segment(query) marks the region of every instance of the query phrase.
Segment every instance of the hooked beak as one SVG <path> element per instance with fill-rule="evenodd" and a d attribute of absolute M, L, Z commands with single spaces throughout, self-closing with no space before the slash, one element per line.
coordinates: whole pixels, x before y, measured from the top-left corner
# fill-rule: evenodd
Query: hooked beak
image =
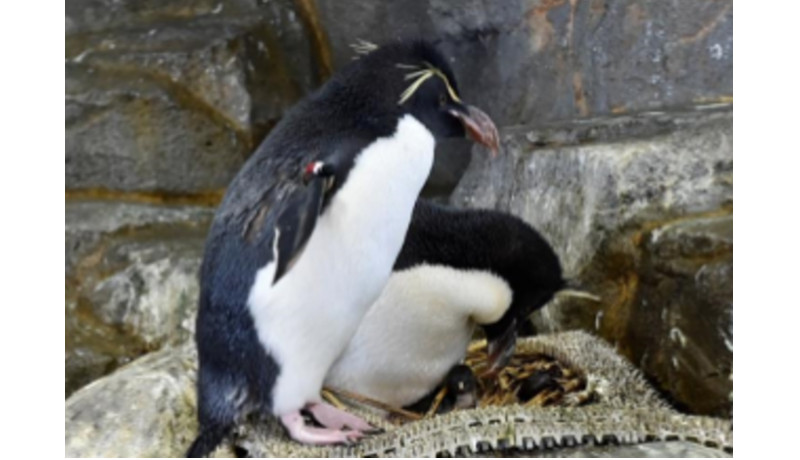
<path fill-rule="evenodd" d="M 448 111 L 451 115 L 459 119 L 463 125 L 467 134 L 470 139 L 487 147 L 492 151 L 492 156 L 495 157 L 499 151 L 499 135 L 496 127 L 494 123 L 486 113 L 475 107 L 470 105 L 464 106 L 450 107 Z"/>
<path fill-rule="evenodd" d="M 516 319 L 512 319 L 511 324 L 504 329 L 500 335 L 492 337 L 487 340 L 488 369 L 487 372 L 488 375 L 495 375 L 501 371 L 509 362 L 515 350 L 518 329 Z"/>

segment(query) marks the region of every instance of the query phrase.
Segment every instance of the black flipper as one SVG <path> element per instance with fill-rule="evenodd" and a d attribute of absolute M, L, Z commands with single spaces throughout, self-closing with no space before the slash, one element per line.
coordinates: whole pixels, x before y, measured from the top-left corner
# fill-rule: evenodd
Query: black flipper
<path fill-rule="evenodd" d="M 318 218 L 322 211 L 326 193 L 329 188 L 329 181 L 333 180 L 333 167 L 326 163 L 318 172 L 311 177 L 306 179 L 307 183 L 304 189 L 295 195 L 291 201 L 285 204 L 283 209 L 277 220 L 274 238 L 277 238 L 277 265 L 273 284 L 277 283 L 280 278 L 285 274 L 299 255 L 313 232 Z"/>

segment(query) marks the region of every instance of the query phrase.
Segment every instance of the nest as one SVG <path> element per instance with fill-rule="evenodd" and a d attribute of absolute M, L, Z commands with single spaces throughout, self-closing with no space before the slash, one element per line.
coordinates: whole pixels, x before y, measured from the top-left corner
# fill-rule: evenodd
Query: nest
<path fill-rule="evenodd" d="M 528 407 L 542 407 L 558 405 L 576 406 L 590 402 L 592 398 L 592 392 L 587 390 L 587 378 L 580 371 L 552 356 L 543 353 L 520 350 L 513 355 L 508 365 L 495 376 L 485 372 L 488 366 L 485 342 L 478 342 L 469 349 L 465 362 L 473 371 L 477 377 L 479 393 L 478 407 L 518 404 Z"/>
<path fill-rule="evenodd" d="M 477 395 L 475 407 L 506 406 L 517 404 L 530 408 L 553 406 L 576 406 L 590 403 L 593 399 L 593 391 L 587 388 L 587 377 L 573 366 L 551 355 L 539 351 L 517 350 L 508 363 L 499 373 L 492 374 L 487 372 L 489 367 L 485 339 L 470 344 L 464 363 L 472 372 Z M 346 410 L 348 406 L 342 400 L 358 403 L 388 412 L 390 421 L 397 425 L 432 417 L 438 414 L 449 412 L 453 408 L 443 404 L 448 395 L 448 388 L 443 384 L 427 404 L 413 409 L 394 407 L 361 395 L 339 390 L 327 389 L 322 394 L 331 403 Z"/>

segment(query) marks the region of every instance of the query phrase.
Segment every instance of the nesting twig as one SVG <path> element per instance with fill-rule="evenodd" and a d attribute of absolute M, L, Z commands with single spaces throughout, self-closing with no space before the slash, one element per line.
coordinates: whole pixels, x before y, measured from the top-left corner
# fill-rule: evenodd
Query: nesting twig
<path fill-rule="evenodd" d="M 447 393 L 447 387 L 442 387 L 435 397 L 430 407 L 426 413 L 424 418 L 429 418 L 435 415 L 440 405 Z"/>
<path fill-rule="evenodd" d="M 481 373 L 488 368 L 488 357 L 486 353 L 486 343 L 483 339 L 470 345 L 465 362 L 478 377 L 479 399 L 479 407 L 502 405 L 518 403 L 528 407 L 539 407 L 558 404 L 571 405 L 580 400 L 576 398 L 564 398 L 568 394 L 580 391 L 586 387 L 586 379 L 575 371 L 552 357 L 539 353 L 527 353 L 517 352 L 511 359 L 508 365 L 494 376 Z M 520 388 L 527 379 L 538 376 L 546 379 L 548 384 L 527 399 L 520 397 Z"/>
<path fill-rule="evenodd" d="M 321 394 L 323 397 L 325 399 L 337 408 L 340 409 L 346 410 L 346 406 L 341 402 L 331 390 L 323 388 Z"/>
<path fill-rule="evenodd" d="M 410 420 L 419 420 L 423 418 L 421 414 L 395 407 L 380 401 L 361 395 L 344 390 L 327 388 L 325 390 L 335 395 L 383 410 L 393 414 L 402 416 Z"/>

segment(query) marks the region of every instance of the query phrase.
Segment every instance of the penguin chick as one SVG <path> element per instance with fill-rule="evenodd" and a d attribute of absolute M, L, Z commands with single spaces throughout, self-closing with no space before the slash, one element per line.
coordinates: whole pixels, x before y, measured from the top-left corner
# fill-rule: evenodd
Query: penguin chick
<path fill-rule="evenodd" d="M 441 385 L 437 387 L 427 395 L 418 401 L 411 405 L 404 407 L 404 409 L 414 412 L 421 413 L 426 413 L 430 410 L 442 388 L 445 387 L 446 391 L 444 397 L 436 409 L 436 414 L 441 414 L 449 412 L 453 410 L 475 408 L 478 402 L 478 384 L 477 379 L 471 368 L 464 364 L 457 364 L 450 369 L 445 377 Z"/>
<path fill-rule="evenodd" d="M 463 360 L 475 326 L 480 325 L 486 333 L 492 372 L 504 366 L 514 350 L 518 329 L 533 311 L 545 305 L 564 285 L 560 263 L 553 249 L 530 225 L 510 214 L 486 210 L 459 210 L 419 200 L 415 207 L 409 231 L 391 277 L 380 297 L 370 308 L 344 352 L 334 364 L 326 378 L 326 385 L 356 393 L 399 407 L 408 406 L 421 399 L 439 385 L 453 366 Z"/>
<path fill-rule="evenodd" d="M 231 182 L 209 230 L 200 276 L 200 296 L 195 339 L 199 358 L 197 389 L 199 432 L 187 455 L 206 456 L 248 415 L 276 416 L 294 440 L 312 444 L 347 443 L 359 438 L 371 426 L 359 418 L 322 402 L 320 395 L 323 379 L 336 357 L 341 354 L 370 305 L 376 300 L 390 275 L 408 227 L 415 201 L 431 169 L 436 139 L 467 136 L 497 152 L 498 132 L 486 113 L 461 101 L 455 77 L 443 56 L 425 42 L 400 42 L 383 46 L 343 68 L 322 87 L 288 111 Z M 306 425 L 301 410 L 309 413 L 322 427 Z"/>
<path fill-rule="evenodd" d="M 445 412 L 452 410 L 475 408 L 478 402 L 478 384 L 477 379 L 471 368 L 464 364 L 458 364 L 451 369 L 445 378 L 444 384 L 447 388 L 447 394 L 445 404 L 440 411 Z"/>

